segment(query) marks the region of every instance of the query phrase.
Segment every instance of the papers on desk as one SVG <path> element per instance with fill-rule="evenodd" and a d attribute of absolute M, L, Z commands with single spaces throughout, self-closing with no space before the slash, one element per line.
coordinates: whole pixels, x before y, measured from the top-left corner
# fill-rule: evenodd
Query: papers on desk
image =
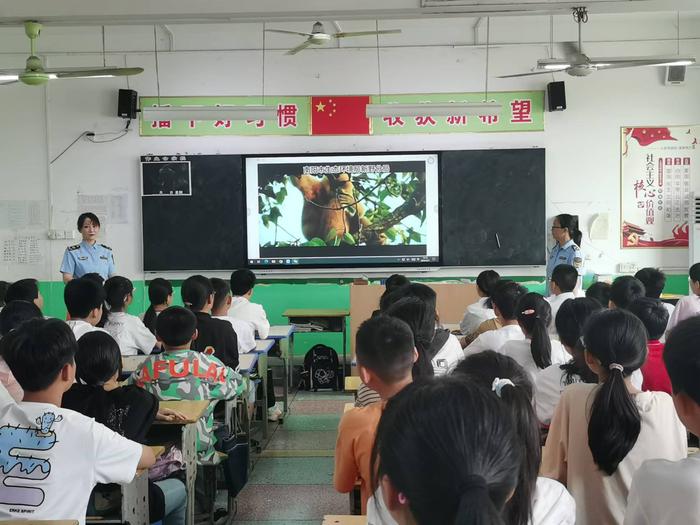
<path fill-rule="evenodd" d="M 281 339 L 289 337 L 294 330 L 295 327 L 292 325 L 276 325 L 270 327 L 268 335 L 268 339 Z"/>

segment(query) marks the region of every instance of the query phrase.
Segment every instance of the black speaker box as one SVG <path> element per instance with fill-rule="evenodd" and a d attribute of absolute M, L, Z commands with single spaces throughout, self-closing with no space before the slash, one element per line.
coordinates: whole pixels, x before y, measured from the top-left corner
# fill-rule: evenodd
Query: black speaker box
<path fill-rule="evenodd" d="M 546 92 L 547 90 L 548 111 L 552 112 L 555 111 L 562 111 L 566 109 L 566 102 L 565 85 L 564 81 L 548 82 Z"/>
<path fill-rule="evenodd" d="M 123 89 L 119 89 L 118 102 L 118 116 L 125 119 L 135 119 L 137 116 L 137 93 L 135 90 Z"/>

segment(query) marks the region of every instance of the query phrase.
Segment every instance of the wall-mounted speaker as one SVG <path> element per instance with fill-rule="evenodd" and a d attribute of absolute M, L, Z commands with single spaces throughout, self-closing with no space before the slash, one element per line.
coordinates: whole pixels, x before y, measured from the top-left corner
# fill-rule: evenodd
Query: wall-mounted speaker
<path fill-rule="evenodd" d="M 552 112 L 555 111 L 562 111 L 566 109 L 566 102 L 565 85 L 564 81 L 558 81 L 556 82 L 551 82 L 547 84 L 546 92 L 547 92 L 548 111 Z"/>
<path fill-rule="evenodd" d="M 124 89 L 119 89 L 118 100 L 118 116 L 125 119 L 135 119 L 137 116 L 137 102 L 138 96 L 136 90 Z"/>
<path fill-rule="evenodd" d="M 667 66 L 666 70 L 665 81 L 665 85 L 683 85 L 685 82 L 686 70 L 686 66 Z"/>

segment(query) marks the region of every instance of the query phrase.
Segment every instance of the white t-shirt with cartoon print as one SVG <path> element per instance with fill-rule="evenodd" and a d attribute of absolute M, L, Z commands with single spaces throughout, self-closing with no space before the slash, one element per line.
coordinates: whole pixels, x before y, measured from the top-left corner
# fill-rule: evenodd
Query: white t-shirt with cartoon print
<path fill-rule="evenodd" d="M 75 520 L 84 525 L 87 507 L 91 491 L 97 483 L 130 483 L 134 477 L 142 452 L 142 446 L 121 436 L 82 414 L 47 403 L 20 402 L 3 405 L 0 410 L 0 520 Z"/>

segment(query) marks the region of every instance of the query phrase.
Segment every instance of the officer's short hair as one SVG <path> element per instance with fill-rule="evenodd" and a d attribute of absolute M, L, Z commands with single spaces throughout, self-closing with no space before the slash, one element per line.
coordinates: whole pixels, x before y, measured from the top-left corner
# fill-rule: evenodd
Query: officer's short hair
<path fill-rule="evenodd" d="M 250 269 L 240 269 L 233 272 L 230 279 L 231 291 L 233 296 L 242 296 L 249 292 L 255 285 L 256 281 L 256 276 Z"/>
<path fill-rule="evenodd" d="M 578 272 L 574 266 L 566 264 L 560 264 L 553 269 L 551 281 L 555 283 L 561 292 L 570 292 L 575 289 L 578 278 Z"/>
<path fill-rule="evenodd" d="M 89 279 L 80 278 L 69 281 L 66 285 L 64 292 L 64 301 L 71 319 L 84 319 L 88 317 L 91 311 L 102 306 L 105 299 L 104 289 L 93 281 Z"/>
<path fill-rule="evenodd" d="M 9 303 L 13 301 L 27 301 L 31 302 L 38 298 L 39 293 L 38 280 L 31 278 L 17 280 L 9 286 L 5 294 L 5 302 Z"/>
<path fill-rule="evenodd" d="M 171 306 L 160 313 L 156 320 L 156 336 L 167 346 L 172 347 L 185 345 L 191 341 L 194 335 L 197 324 L 196 315 L 186 308 L 178 306 Z"/>
<path fill-rule="evenodd" d="M 81 214 L 80 214 L 78 218 L 77 223 L 78 230 L 81 230 L 84 224 L 85 220 L 90 219 L 94 225 L 100 226 L 100 222 L 98 218 L 94 213 L 90 212 L 86 212 Z"/>

